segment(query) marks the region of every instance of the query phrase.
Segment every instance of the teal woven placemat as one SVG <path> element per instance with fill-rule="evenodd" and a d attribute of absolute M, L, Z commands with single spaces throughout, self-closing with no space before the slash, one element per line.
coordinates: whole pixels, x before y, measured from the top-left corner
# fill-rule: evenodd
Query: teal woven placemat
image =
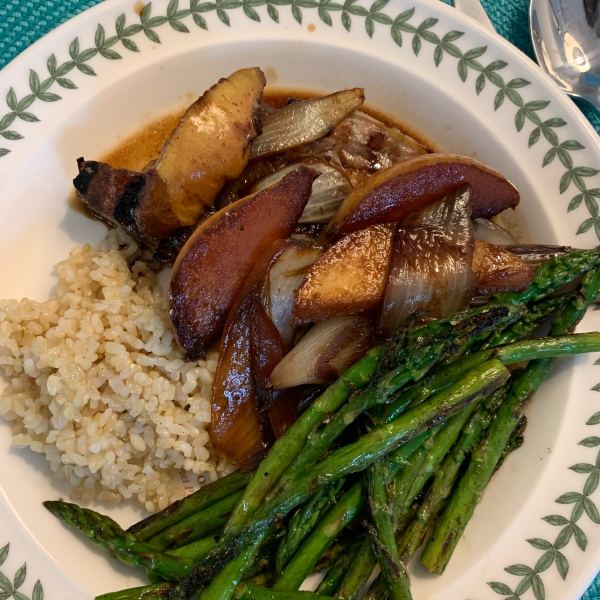
<path fill-rule="evenodd" d="M 103 0 L 0 0 L 0 69 L 32 43 L 68 19 L 97 4 Z M 534 58 L 528 27 L 528 0 L 481 0 L 498 32 L 531 58 Z M 596 112 L 582 103 L 577 104 L 600 134 L 600 118 Z M 600 600 L 600 574 L 583 597 L 582 600 Z M 442 0 L 449 4 L 451 0 Z"/>

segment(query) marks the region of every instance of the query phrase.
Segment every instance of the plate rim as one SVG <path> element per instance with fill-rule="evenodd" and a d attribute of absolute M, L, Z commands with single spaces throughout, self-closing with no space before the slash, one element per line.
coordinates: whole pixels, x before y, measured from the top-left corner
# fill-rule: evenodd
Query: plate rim
<path fill-rule="evenodd" d="M 596 147 L 600 152 L 600 138 L 591 125 L 583 115 L 571 102 L 549 76 L 544 73 L 527 57 L 503 38 L 490 32 L 477 22 L 455 11 L 449 6 L 440 7 L 434 0 L 412 0 L 412 4 L 434 7 L 436 11 L 446 12 L 456 20 L 464 22 L 468 28 L 478 30 L 484 37 L 489 36 L 515 59 L 519 66 L 527 65 L 527 69 L 546 80 L 546 87 L 551 87 L 560 93 L 560 97 L 555 94 L 551 100 L 558 100 L 562 109 L 572 116 L 576 114 L 578 123 L 582 124 Z M 66 32 L 76 27 L 81 23 L 90 21 L 97 16 L 101 20 L 100 15 L 116 13 L 114 8 L 132 4 L 126 0 L 108 0 L 84 11 L 75 17 L 67 21 L 41 38 L 25 50 L 8 64 L 0 73 L 0 84 L 26 65 L 43 46 L 55 44 L 55 40 L 64 36 Z"/>

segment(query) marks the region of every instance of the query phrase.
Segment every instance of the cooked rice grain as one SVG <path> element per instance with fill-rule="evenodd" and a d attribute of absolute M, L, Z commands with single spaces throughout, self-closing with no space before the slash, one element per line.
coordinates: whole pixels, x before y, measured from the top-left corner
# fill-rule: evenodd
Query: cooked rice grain
<path fill-rule="evenodd" d="M 161 509 L 186 494 L 175 471 L 188 470 L 210 481 L 235 469 L 226 459 L 211 448 L 209 435 L 211 387 L 218 355 L 210 352 L 204 361 L 184 363 L 169 322 L 166 297 L 152 271 L 139 258 L 140 252 L 134 241 L 121 231 L 111 231 L 98 249 L 87 246 L 73 248 L 68 259 L 55 266 L 59 281 L 56 296 L 43 303 L 25 299 L 0 301 L 0 365 L 10 382 L 0 396 L 0 416 L 13 423 L 13 447 L 28 447 L 45 455 L 57 477 L 71 482 L 73 499 L 89 502 L 96 497 L 113 505 L 125 498 L 135 497 L 150 511 Z"/>

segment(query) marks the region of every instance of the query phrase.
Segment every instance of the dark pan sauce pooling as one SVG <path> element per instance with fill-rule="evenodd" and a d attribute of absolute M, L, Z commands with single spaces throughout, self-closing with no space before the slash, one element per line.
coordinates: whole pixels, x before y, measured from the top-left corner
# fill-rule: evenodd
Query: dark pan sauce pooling
<path fill-rule="evenodd" d="M 119 143 L 107 154 L 101 160 L 117 168 L 125 168 L 137 171 L 143 170 L 150 162 L 156 159 L 169 136 L 177 126 L 185 108 L 151 121 Z M 413 138 L 426 147 L 438 151 L 442 151 L 432 141 L 428 139 L 420 132 L 415 130 L 399 120 L 371 106 L 365 105 L 360 109 L 372 117 L 391 127 L 395 127 Z M 281 108 L 292 98 L 303 100 L 321 96 L 318 92 L 278 88 L 264 91 L 263 102 L 275 108 Z"/>

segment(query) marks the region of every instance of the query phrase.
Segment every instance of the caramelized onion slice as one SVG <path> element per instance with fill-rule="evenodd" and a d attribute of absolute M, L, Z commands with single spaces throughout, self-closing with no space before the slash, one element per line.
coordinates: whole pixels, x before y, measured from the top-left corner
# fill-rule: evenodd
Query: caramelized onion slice
<path fill-rule="evenodd" d="M 387 283 L 380 322 L 381 333 L 386 338 L 403 325 L 409 315 L 416 311 L 423 311 L 432 317 L 443 317 L 463 309 L 469 304 L 475 290 L 475 282 L 472 265 L 474 243 L 473 230 L 470 218 L 472 205 L 471 188 L 466 184 L 442 200 L 413 215 L 397 230 L 394 242 L 390 275 Z"/>
<path fill-rule="evenodd" d="M 426 226 L 437 227 L 443 230 L 444 235 L 448 243 L 472 251 L 474 246 L 474 229 L 470 216 L 472 209 L 472 188 L 466 183 L 458 188 L 443 199 L 414 213 L 401 224 L 405 227 L 416 226 Z"/>
<path fill-rule="evenodd" d="M 485 218 L 478 218 L 473 220 L 474 233 L 475 238 L 487 243 L 498 246 L 505 245 L 519 244 L 514 236 L 508 231 L 502 227 Z"/>
<path fill-rule="evenodd" d="M 334 166 L 324 159 L 304 161 L 287 166 L 259 180 L 252 188 L 252 193 L 260 191 L 277 183 L 287 174 L 297 168 L 301 164 L 305 164 L 321 174 L 313 182 L 311 195 L 303 213 L 298 223 L 327 223 L 335 213 L 343 201 L 351 192 L 353 188 L 348 178 L 343 172 L 342 168 Z"/>
<path fill-rule="evenodd" d="M 351 192 L 353 188 L 348 178 L 339 170 L 332 166 L 325 166 L 321 174 L 313 183 L 313 187 L 311 196 L 298 223 L 328 223 L 335 213 L 343 201 Z"/>
<path fill-rule="evenodd" d="M 291 346 L 294 329 L 292 325 L 292 311 L 295 300 L 295 292 L 305 276 L 309 268 L 323 253 L 322 249 L 297 242 L 288 242 L 288 247 L 279 257 L 270 269 L 263 296 L 266 312 L 279 332 L 287 347 Z"/>
<path fill-rule="evenodd" d="M 252 158 L 280 153 L 284 151 L 318 139 L 328 133 L 339 123 L 350 114 L 364 102 L 364 90 L 359 88 L 339 92 L 320 98 L 293 103 L 269 115 L 265 116 L 262 122 L 262 134 L 253 140 L 252 149 Z"/>
<path fill-rule="evenodd" d="M 332 318 L 314 326 L 274 369 L 271 375 L 271 383 L 275 389 L 287 388 L 306 384 L 323 383 L 333 380 L 363 356 L 373 345 L 373 319 L 366 316 L 344 316 Z"/>

